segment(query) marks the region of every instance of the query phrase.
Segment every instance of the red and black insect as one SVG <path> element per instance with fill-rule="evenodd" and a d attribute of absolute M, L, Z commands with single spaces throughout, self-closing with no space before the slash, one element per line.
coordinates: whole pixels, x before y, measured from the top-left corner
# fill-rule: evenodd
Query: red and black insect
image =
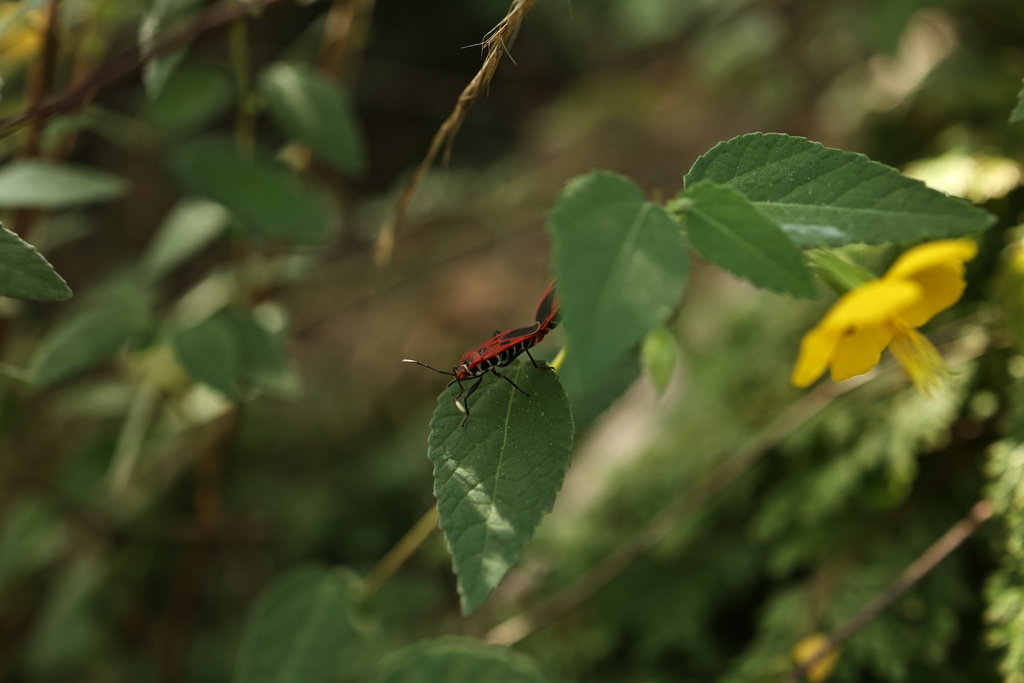
<path fill-rule="evenodd" d="M 506 367 L 525 352 L 535 367 L 547 367 L 538 365 L 528 350 L 543 339 L 559 322 L 559 303 L 555 293 L 555 282 L 552 282 L 539 303 L 536 314 L 536 320 L 532 325 L 503 332 L 499 332 L 475 349 L 464 354 L 459 364 L 450 372 L 442 371 L 415 360 L 404 358 L 403 362 L 417 364 L 439 373 L 455 377 L 448 385 L 458 383 L 460 391 L 453 399 L 459 410 L 466 415 L 461 424 L 464 426 L 470 414 L 468 399 L 480 385 L 485 374 L 489 372 L 507 381 L 516 389 L 525 395 L 530 396 L 497 368 Z M 462 382 L 477 378 L 463 398 L 464 389 Z"/>

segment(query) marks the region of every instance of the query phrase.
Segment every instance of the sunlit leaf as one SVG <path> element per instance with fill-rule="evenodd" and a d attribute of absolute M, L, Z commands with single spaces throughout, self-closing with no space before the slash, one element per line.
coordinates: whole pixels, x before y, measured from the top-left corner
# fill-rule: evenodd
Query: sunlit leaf
<path fill-rule="evenodd" d="M 449 637 L 431 640 L 423 640 L 394 653 L 384 659 L 374 683 L 543 683 L 549 680 L 539 669 L 531 658 L 507 648 L 487 644 L 468 638 Z"/>
<path fill-rule="evenodd" d="M 696 161 L 684 180 L 687 190 L 703 179 L 730 187 L 742 193 L 766 216 L 782 226 L 792 240 L 803 246 L 841 245 L 851 243 L 914 242 L 929 239 L 960 236 L 979 231 L 991 225 L 995 217 L 963 200 L 947 196 L 860 154 L 829 148 L 803 138 L 774 133 L 752 133 L 720 143 Z"/>
<path fill-rule="evenodd" d="M 350 579 L 319 567 L 307 567 L 293 570 L 275 580 L 264 592 L 251 614 L 245 627 L 239 651 L 235 683 L 328 683 L 336 679 L 341 663 L 341 652 L 357 638 L 350 616 L 353 592 Z"/>
<path fill-rule="evenodd" d="M 170 210 L 140 261 L 142 266 L 152 280 L 158 279 L 193 256 L 222 233 L 230 218 L 230 214 L 221 204 L 203 199 L 187 198 L 180 201 Z"/>
<path fill-rule="evenodd" d="M 68 299 L 72 296 L 72 292 L 63 279 L 37 250 L 12 232 L 0 226 L 0 295 L 18 298 L 44 301 L 48 300 L 59 301 Z"/>
<path fill-rule="evenodd" d="M 261 91 L 268 104 L 271 116 L 287 134 L 308 146 L 314 154 L 324 159 L 343 171 L 352 172 L 360 171 L 364 164 L 364 154 L 359 129 L 353 109 L 346 95 L 339 87 L 311 68 L 301 64 L 277 63 L 266 69 L 261 76 Z"/>
<path fill-rule="evenodd" d="M 123 194 L 127 188 L 125 181 L 113 175 L 92 169 L 68 164 L 59 164 L 33 159 L 9 161 L 0 170 L 0 207 L 21 208 L 58 209 L 111 200 Z"/>
<path fill-rule="evenodd" d="M 222 203 L 256 235 L 296 242 L 317 242 L 325 238 L 332 224 L 331 208 L 327 197 L 315 187 L 305 184 L 260 152 L 246 153 L 229 139 L 209 138 L 180 145 L 171 154 L 171 167 L 181 184 L 192 192 Z"/>
<path fill-rule="evenodd" d="M 464 613 L 470 614 L 485 600 L 520 557 L 542 516 L 551 509 L 567 468 L 574 433 L 569 402 L 554 371 L 519 361 L 502 372 L 531 396 L 524 395 L 502 379 L 488 375 L 469 401 L 470 415 L 462 427 L 464 416 L 452 399 L 451 389 L 443 391 L 431 423 L 428 454 L 434 465 L 434 493 L 438 500 L 439 524 L 445 534 L 452 556 Z"/>
<path fill-rule="evenodd" d="M 802 253 L 774 222 L 761 213 L 740 193 L 730 188 L 707 182 L 700 182 L 686 188 L 686 234 L 693 246 L 708 260 L 762 288 L 806 298 L 813 298 L 816 293 L 815 282 Z"/>
<path fill-rule="evenodd" d="M 553 268 L 559 279 L 559 295 L 562 301 L 570 357 L 583 375 L 598 375 L 618 360 L 624 352 L 637 345 L 650 329 L 667 318 L 680 301 L 689 276 L 689 253 L 676 221 L 665 209 L 648 201 L 641 190 L 628 179 L 608 172 L 596 172 L 574 179 L 565 189 L 551 212 L 548 227 L 554 243 Z"/>

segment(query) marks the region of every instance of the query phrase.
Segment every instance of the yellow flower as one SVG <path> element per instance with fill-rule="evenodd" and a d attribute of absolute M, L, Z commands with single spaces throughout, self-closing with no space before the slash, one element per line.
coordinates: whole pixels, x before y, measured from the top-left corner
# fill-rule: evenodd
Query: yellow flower
<path fill-rule="evenodd" d="M 791 377 L 792 383 L 799 387 L 809 386 L 830 366 L 833 380 L 839 381 L 868 372 L 879 362 L 883 350 L 888 347 L 919 390 L 926 392 L 937 384 L 946 368 L 936 348 L 915 329 L 923 325 L 935 315 L 953 305 L 962 295 L 966 285 L 964 278 L 964 262 L 974 258 L 978 247 L 971 241 L 959 239 L 937 241 L 914 247 L 903 254 L 882 278 L 869 281 L 845 293 L 829 311 L 818 325 L 804 336 L 798 360 Z"/>
<path fill-rule="evenodd" d="M 818 657 L 819 652 L 827 647 L 831 640 L 824 634 L 816 633 L 808 636 L 795 645 L 792 651 L 792 656 L 797 665 L 804 666 L 812 661 L 816 662 L 807 670 L 806 678 L 813 683 L 821 683 L 827 679 L 834 670 L 839 657 L 839 649 L 830 649 L 827 654 Z"/>
<path fill-rule="evenodd" d="M 40 9 L 26 9 L 13 2 L 0 4 L 0 25 L 4 29 L 0 37 L 0 77 L 11 75 L 8 73 L 36 56 L 42 43 L 42 32 L 44 28 L 44 12 Z"/>

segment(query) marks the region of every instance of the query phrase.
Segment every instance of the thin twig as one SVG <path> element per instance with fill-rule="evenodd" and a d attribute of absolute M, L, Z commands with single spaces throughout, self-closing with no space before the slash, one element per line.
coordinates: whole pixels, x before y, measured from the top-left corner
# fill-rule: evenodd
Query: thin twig
<path fill-rule="evenodd" d="M 58 34 L 58 21 L 60 0 L 50 0 L 46 7 L 42 33 L 43 39 L 39 58 L 33 66 L 27 89 L 28 111 L 32 116 L 26 137 L 19 153 L 20 158 L 31 159 L 40 156 L 43 125 L 41 118 L 34 116 L 51 85 L 55 68 Z M 39 209 L 21 208 L 13 211 L 9 227 L 16 234 L 24 236 L 28 233 L 41 215 Z"/>
<path fill-rule="evenodd" d="M 408 559 L 412 554 L 434 531 L 437 527 L 439 513 L 435 504 L 421 518 L 377 564 L 364 581 L 362 595 L 363 599 L 372 597 L 380 588 Z"/>
<path fill-rule="evenodd" d="M 43 33 L 43 40 L 39 59 L 34 65 L 32 77 L 29 84 L 28 101 L 28 111 L 31 115 L 38 110 L 51 85 L 56 60 L 58 20 L 60 0 L 50 0 L 46 8 Z M 38 118 L 33 118 L 24 144 L 21 150 L 21 157 L 33 158 L 39 155 L 42 130 L 42 121 Z"/>
<path fill-rule="evenodd" d="M 227 24 L 244 15 L 284 1 L 280 0 L 251 0 L 243 4 L 230 0 L 201 11 L 191 23 L 166 35 L 145 52 L 133 47 L 107 60 L 83 78 L 65 88 L 60 94 L 37 107 L 0 121 L 0 137 L 4 137 L 34 120 L 42 120 L 76 110 L 81 104 L 91 98 L 95 91 L 105 88 L 121 79 L 134 73 L 151 60 L 168 53 L 187 44 L 199 35 Z"/>
<path fill-rule="evenodd" d="M 372 13 L 376 0 L 335 0 L 326 20 L 324 30 L 324 41 L 320 52 L 319 64 L 321 71 L 330 78 L 338 79 L 345 70 L 350 56 L 361 47 L 365 38 L 367 19 Z"/>
<path fill-rule="evenodd" d="M 486 89 L 496 72 L 501 59 L 505 56 L 520 23 L 538 0 L 514 0 L 506 16 L 487 35 L 483 43 L 487 53 L 481 68 L 460 95 L 453 110 L 437 131 L 424 158 L 404 188 L 388 221 L 382 228 L 376 244 L 375 260 L 379 266 L 390 261 L 395 246 L 396 234 L 418 188 L 443 147 L 447 146 L 448 154 L 452 143 L 464 120 L 470 107 Z"/>
<path fill-rule="evenodd" d="M 982 500 L 974 505 L 968 515 L 958 522 L 903 571 L 899 577 L 881 594 L 835 631 L 828 641 L 815 654 L 792 671 L 786 680 L 795 682 L 804 680 L 810 670 L 831 652 L 835 650 L 882 613 L 970 537 L 987 520 L 992 516 L 993 510 L 990 500 Z"/>

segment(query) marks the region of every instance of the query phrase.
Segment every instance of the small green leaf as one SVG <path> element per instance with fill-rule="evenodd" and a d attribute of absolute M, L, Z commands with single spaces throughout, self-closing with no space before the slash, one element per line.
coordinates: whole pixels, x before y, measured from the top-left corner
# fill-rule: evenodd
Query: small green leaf
<path fill-rule="evenodd" d="M 374 683 L 545 683 L 549 680 L 540 670 L 532 659 L 508 648 L 487 644 L 468 638 L 447 637 L 431 640 L 423 640 L 387 656 L 383 661 Z"/>
<path fill-rule="evenodd" d="M 216 313 L 196 326 L 176 333 L 173 340 L 174 353 L 189 376 L 214 388 L 229 397 L 237 398 L 240 385 L 250 386 L 287 398 L 295 397 L 302 389 L 282 340 L 259 324 L 250 312 L 240 307 L 228 307 Z"/>
<path fill-rule="evenodd" d="M 67 558 L 44 600 L 40 600 L 39 612 L 33 620 L 31 632 L 23 652 L 26 675 L 30 680 L 54 680 L 75 678 L 75 672 L 81 672 L 98 654 L 108 650 L 110 639 L 108 631 L 109 623 L 104 620 L 101 609 L 103 591 L 110 583 L 106 566 L 92 554 L 85 553 Z"/>
<path fill-rule="evenodd" d="M 220 313 L 230 324 L 241 352 L 242 364 L 241 380 L 245 383 L 271 393 L 287 398 L 296 397 L 301 391 L 301 384 L 293 366 L 291 358 L 281 337 L 269 331 L 254 318 L 251 312 L 239 307 L 229 307 Z"/>
<path fill-rule="evenodd" d="M 246 623 L 239 652 L 235 683 L 328 683 L 337 679 L 343 650 L 357 640 L 357 635 L 350 616 L 353 588 L 346 579 L 317 566 L 293 570 L 273 582 L 264 592 Z"/>
<path fill-rule="evenodd" d="M 668 385 L 677 362 L 678 354 L 678 343 L 674 334 L 664 325 L 659 325 L 650 331 L 644 339 L 641 351 L 641 358 L 651 377 L 659 394 L 663 394 Z"/>
<path fill-rule="evenodd" d="M 814 298 L 816 294 L 815 282 L 802 253 L 774 222 L 758 211 L 742 194 L 730 188 L 707 182 L 700 182 L 686 188 L 685 198 L 689 200 L 685 227 L 688 238 L 695 248 L 708 260 L 762 288 L 806 298 Z"/>
<path fill-rule="evenodd" d="M 60 516 L 44 498 L 36 496 L 27 496 L 19 499 L 6 512 L 0 532 L 0 611 L 4 611 L 4 593 L 9 585 L 34 571 L 57 556 L 66 538 Z"/>
<path fill-rule="evenodd" d="M 195 380 L 207 384 L 229 397 L 236 397 L 242 370 L 241 350 L 232 323 L 223 315 L 214 315 L 196 326 L 179 332 L 174 335 L 172 342 L 175 354 L 182 367 Z"/>
<path fill-rule="evenodd" d="M 485 600 L 519 558 L 543 515 L 550 511 L 568 465 L 573 436 L 573 426 L 569 402 L 554 371 L 519 361 L 502 372 L 531 396 L 526 396 L 498 377 L 487 376 L 468 402 L 471 413 L 463 428 L 463 416 L 453 401 L 452 388 L 443 391 L 431 422 L 428 455 L 434 465 L 434 493 L 438 500 L 439 522 L 451 551 L 464 613 L 470 614 Z"/>
<path fill-rule="evenodd" d="M 155 46 L 165 26 L 193 14 L 199 0 L 153 0 L 149 10 L 143 17 L 139 27 L 138 40 L 140 52 L 145 54 Z M 151 98 L 156 98 L 187 52 L 187 48 L 181 48 L 145 61 L 143 68 L 143 82 L 147 95 Z"/>
<path fill-rule="evenodd" d="M 648 201 L 641 190 L 627 178 L 607 172 L 594 172 L 571 181 L 552 210 L 548 225 L 554 244 L 554 269 L 558 277 L 570 355 L 582 374 L 595 377 L 618 360 L 622 354 L 636 345 L 652 327 L 666 319 L 681 299 L 689 274 L 689 253 L 676 221 L 665 209 Z"/>
<path fill-rule="evenodd" d="M 191 191 L 223 204 L 257 236 L 289 240 L 293 242 L 315 242 L 323 240 L 330 230 L 332 219 L 329 201 L 321 191 L 302 183 L 283 168 L 259 152 L 248 154 L 240 150 L 230 139 L 208 138 L 178 146 L 171 154 L 170 165 L 180 183 Z"/>
<path fill-rule="evenodd" d="M 118 282 L 92 297 L 92 307 L 82 309 L 72 316 L 57 324 L 38 350 L 31 364 L 31 380 L 37 387 L 44 387 L 114 355 L 131 337 L 148 328 L 151 323 L 150 298 L 148 291 L 126 282 Z"/>
<path fill-rule="evenodd" d="M 146 109 L 147 118 L 160 128 L 177 133 L 184 133 L 198 130 L 222 116 L 229 110 L 234 96 L 234 86 L 230 75 L 218 67 L 204 64 L 189 64 L 179 67 L 167 77 L 159 92 Z"/>
<path fill-rule="evenodd" d="M 980 231 L 992 224 L 995 217 L 963 200 L 948 196 L 860 154 L 829 148 L 803 138 L 774 133 L 753 133 L 720 143 L 696 161 L 684 180 L 687 191 L 703 179 L 730 187 L 742 193 L 766 216 L 782 226 L 791 239 L 801 246 L 838 246 L 850 243 L 916 242 L 927 239 L 955 237 Z"/>
<path fill-rule="evenodd" d="M 276 63 L 267 68 L 261 76 L 261 93 L 267 101 L 271 117 L 288 135 L 305 144 L 316 154 L 344 172 L 357 172 L 362 170 L 365 161 L 361 138 L 353 109 L 345 93 L 332 82 L 310 67 L 300 64 Z"/>
<path fill-rule="evenodd" d="M 1016 106 L 1011 113 L 1009 120 L 1010 123 L 1014 123 L 1024 121 L 1024 83 L 1022 83 L 1022 89 L 1018 94 Z"/>
<path fill-rule="evenodd" d="M 92 169 L 68 164 L 59 164 L 31 159 L 10 161 L 0 171 L 0 207 L 13 208 L 34 208 L 51 210 L 111 200 L 123 194 L 128 187 L 124 180 L 110 174 Z"/>
<path fill-rule="evenodd" d="M 0 225 L 0 295 L 17 298 L 44 301 L 62 301 L 70 298 L 73 294 L 66 283 L 47 261 L 34 247 L 20 239 L 17 235 Z"/>
<path fill-rule="evenodd" d="M 230 219 L 230 214 L 222 205 L 208 200 L 192 198 L 184 198 L 171 209 L 142 258 L 142 267 L 152 280 L 157 280 L 194 255 L 221 234 Z"/>

